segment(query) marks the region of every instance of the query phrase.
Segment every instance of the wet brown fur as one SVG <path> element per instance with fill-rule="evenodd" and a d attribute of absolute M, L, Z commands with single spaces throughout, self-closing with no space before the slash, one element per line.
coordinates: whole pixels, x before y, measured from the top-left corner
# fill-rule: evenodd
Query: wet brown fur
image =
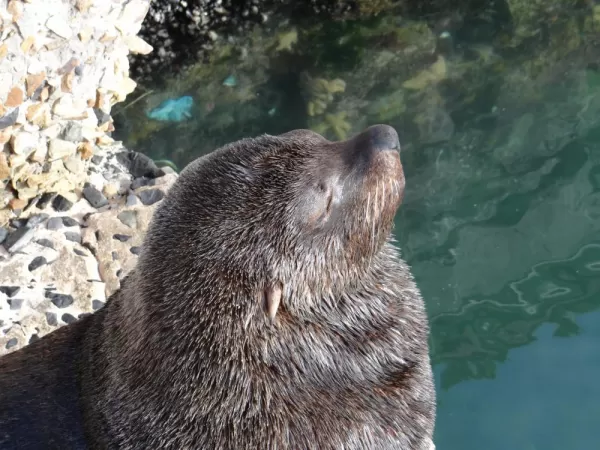
<path fill-rule="evenodd" d="M 7 390 L 28 370 L 22 363 L 40 358 L 52 359 L 53 346 L 71 349 L 78 361 L 65 360 L 61 367 L 45 367 L 46 372 L 74 373 L 74 366 L 80 369 L 81 377 L 67 382 L 82 393 L 72 403 L 80 409 L 89 449 L 357 449 L 429 450 L 435 419 L 435 399 L 427 342 L 429 330 L 423 302 L 409 270 L 394 247 L 391 236 L 394 215 L 403 197 L 404 177 L 397 151 L 373 151 L 377 144 L 371 137 L 384 135 L 383 142 L 390 142 L 392 129 L 381 127 L 368 130 L 352 140 L 334 144 L 307 130 L 238 141 L 193 162 L 183 172 L 155 213 L 136 268 L 102 310 L 78 323 L 54 332 L 32 345 L 0 359 L 0 409 Z M 264 304 L 268 293 L 281 287 L 281 301 L 272 321 Z M 0 414 L 0 443 L 7 422 Z M 45 399 L 34 396 L 28 406 Z M 334 190 L 333 203 L 326 201 Z"/>

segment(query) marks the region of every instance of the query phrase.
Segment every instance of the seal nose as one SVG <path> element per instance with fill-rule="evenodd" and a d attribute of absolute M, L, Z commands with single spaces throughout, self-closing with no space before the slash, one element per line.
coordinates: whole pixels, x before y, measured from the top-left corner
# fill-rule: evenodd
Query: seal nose
<path fill-rule="evenodd" d="M 393 127 L 386 125 L 375 125 L 370 127 L 361 134 L 365 136 L 365 144 L 370 147 L 371 151 L 380 152 L 378 151 L 396 150 L 400 150 L 400 146 L 398 134 Z"/>

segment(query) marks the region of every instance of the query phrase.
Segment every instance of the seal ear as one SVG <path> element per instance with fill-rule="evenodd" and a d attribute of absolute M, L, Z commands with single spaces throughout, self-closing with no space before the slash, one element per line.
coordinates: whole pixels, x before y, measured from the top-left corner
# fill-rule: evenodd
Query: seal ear
<path fill-rule="evenodd" d="M 275 323 L 275 319 L 281 300 L 283 287 L 281 282 L 276 282 L 268 285 L 265 289 L 265 305 L 266 313 L 271 321 Z"/>

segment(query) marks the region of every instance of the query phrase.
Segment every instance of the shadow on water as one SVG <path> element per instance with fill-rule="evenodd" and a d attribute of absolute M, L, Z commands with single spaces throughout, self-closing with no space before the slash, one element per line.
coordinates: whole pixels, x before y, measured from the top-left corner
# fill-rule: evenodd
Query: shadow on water
<path fill-rule="evenodd" d="M 158 159 L 168 158 L 180 166 L 226 142 L 263 133 L 279 134 L 294 128 L 311 128 L 332 139 L 342 139 L 374 123 L 388 123 L 398 129 L 403 145 L 402 158 L 407 180 L 405 200 L 396 219 L 396 235 L 405 259 L 409 262 L 426 301 L 431 321 L 431 353 L 440 397 L 436 438 L 438 449 L 540 450 L 596 448 L 600 435 L 597 419 L 600 415 L 600 237 L 600 74 L 594 62 L 600 58 L 600 41 L 586 9 L 589 2 L 555 1 L 540 13 L 541 21 L 519 2 L 491 1 L 456 2 L 456 11 L 417 8 L 407 16 L 382 15 L 374 19 L 305 24 L 282 22 L 265 32 L 252 33 L 237 41 L 226 41 L 209 61 L 192 67 L 190 75 L 165 84 L 165 89 L 141 88 L 139 104 L 119 110 L 117 129 L 127 145 Z M 165 99 L 189 94 L 195 101 L 192 120 L 171 123 L 151 121 L 144 114 Z M 576 15 L 558 14 L 561 4 L 577 5 Z"/>

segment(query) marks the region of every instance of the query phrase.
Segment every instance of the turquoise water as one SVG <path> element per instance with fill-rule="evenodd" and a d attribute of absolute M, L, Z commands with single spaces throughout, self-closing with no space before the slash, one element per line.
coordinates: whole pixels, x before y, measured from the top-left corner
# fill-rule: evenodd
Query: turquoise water
<path fill-rule="evenodd" d="M 439 399 L 436 441 L 438 450 L 582 450 L 600 448 L 600 140 L 600 80 L 596 31 L 566 22 L 571 15 L 544 16 L 549 24 L 543 41 L 497 36 L 453 30 L 454 49 L 446 55 L 447 72 L 441 80 L 412 92 L 402 82 L 432 65 L 431 49 L 421 26 L 371 23 L 367 31 L 354 24 L 337 23 L 319 35 L 318 58 L 306 62 L 311 50 L 296 60 L 256 52 L 264 57 L 255 71 L 249 63 L 215 63 L 195 72 L 198 78 L 140 90 L 138 103 L 126 106 L 117 118 L 124 143 L 157 159 L 168 159 L 180 166 L 222 144 L 241 137 L 324 124 L 307 115 L 298 85 L 298 70 L 308 67 L 314 76 L 345 79 L 346 91 L 338 96 L 337 110 L 351 110 L 349 135 L 378 121 L 396 127 L 402 139 L 402 158 L 407 181 L 405 200 L 396 218 L 396 236 L 426 300 L 432 326 L 431 351 Z M 188 96 L 195 98 L 189 122 L 158 124 L 138 115 L 168 98 Z M 410 73 L 399 74 L 404 66 L 400 59 L 393 67 L 373 69 L 373 63 L 403 52 L 408 48 L 430 56 L 411 59 Z M 380 30 L 386 36 L 366 46 L 365 39 Z M 251 73 L 260 73 L 260 81 L 248 82 Z M 390 37 L 390 30 L 409 29 Z M 341 39 L 337 33 L 352 35 L 352 39 Z M 347 42 L 357 43 L 350 52 Z"/>

